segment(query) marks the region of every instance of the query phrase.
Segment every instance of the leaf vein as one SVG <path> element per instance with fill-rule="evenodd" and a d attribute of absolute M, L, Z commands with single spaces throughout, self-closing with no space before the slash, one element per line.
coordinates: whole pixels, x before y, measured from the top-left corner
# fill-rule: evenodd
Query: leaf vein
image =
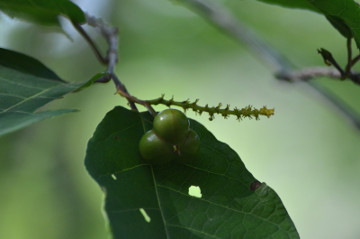
<path fill-rule="evenodd" d="M 15 104 L 4 110 L 3 111 L 3 112 L 7 112 L 12 109 L 26 102 L 36 98 L 38 96 L 39 96 L 44 93 L 52 89 L 53 88 L 50 88 L 43 90 L 27 98 L 26 98 L 23 100 Z"/>
<path fill-rule="evenodd" d="M 238 213 L 247 215 L 252 216 L 259 219 L 264 222 L 266 222 L 273 225 L 279 229 L 280 231 L 280 226 L 274 223 L 265 218 L 259 216 L 255 214 L 243 211 L 233 208 L 228 207 L 209 200 L 207 200 L 203 198 L 197 198 L 197 200 L 200 200 L 208 203 L 221 208 Z M 163 185 L 159 185 L 157 186 L 168 190 L 173 191 L 186 196 L 190 196 L 182 192 L 171 188 Z M 290 233 L 286 231 L 287 235 L 288 234 Z"/>
<path fill-rule="evenodd" d="M 169 238 L 169 233 L 168 231 L 166 222 L 164 217 L 162 208 L 160 199 L 157 187 L 158 187 L 155 177 L 155 176 L 154 172 L 153 167 L 149 167 L 151 168 L 151 172 L 152 176 L 155 189 L 156 196 L 158 203 L 161 215 L 161 216 L 165 230 L 166 237 Z"/>
<path fill-rule="evenodd" d="M 8 80 L 2 77 L 0 77 L 0 81 L 4 81 L 14 85 L 23 87 L 31 89 L 42 90 L 44 90 L 44 88 L 36 87 L 28 85 L 22 84 L 18 82 L 14 82 L 10 80 Z"/>
<path fill-rule="evenodd" d="M 202 231 L 197 230 L 193 228 L 189 227 L 182 226 L 174 224 L 168 224 L 169 227 L 175 227 L 189 230 L 195 232 L 206 235 L 206 236 L 216 239 L 224 239 L 207 233 Z"/>
<path fill-rule="evenodd" d="M 232 177 L 228 176 L 225 174 L 215 172 L 211 171 L 196 167 L 192 165 L 187 164 L 183 164 L 186 166 L 194 169 L 200 171 L 205 172 L 216 175 L 224 177 L 228 179 L 230 179 L 236 181 L 245 186 L 247 187 L 250 186 L 244 183 L 244 182 L 239 179 Z"/>
<path fill-rule="evenodd" d="M 18 98 L 25 99 L 25 97 L 13 94 L 7 93 L 1 93 L 0 91 L 0 95 L 5 96 L 15 97 Z"/>

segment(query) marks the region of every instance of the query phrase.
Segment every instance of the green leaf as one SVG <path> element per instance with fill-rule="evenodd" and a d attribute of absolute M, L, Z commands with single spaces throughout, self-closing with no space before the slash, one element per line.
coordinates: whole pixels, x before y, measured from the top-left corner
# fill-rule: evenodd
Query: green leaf
<path fill-rule="evenodd" d="M 293 8 L 305 9 L 317 12 L 319 12 L 319 10 L 315 7 L 307 0 L 258 0 L 266 3 L 279 5 L 284 7 Z"/>
<path fill-rule="evenodd" d="M 87 83 L 86 82 L 74 83 L 68 83 L 59 78 L 56 74 L 47 68 L 40 62 L 28 56 L 8 50 L 0 48 L 0 135 L 2 135 L 19 129 L 41 120 L 62 114 L 76 111 L 71 109 L 54 111 L 38 112 L 35 111 L 49 102 L 77 89 Z"/>
<path fill-rule="evenodd" d="M 360 16 L 360 5 L 353 0 L 341 0 L 343 1 L 335 0 L 309 0 L 314 6 L 323 12 L 323 13 L 328 19 L 331 23 L 340 33 L 346 37 L 354 37 L 359 48 L 360 46 L 360 24 L 359 20 Z"/>
<path fill-rule="evenodd" d="M 201 141 L 200 150 L 196 159 L 186 164 L 172 162 L 166 165 L 154 166 L 143 163 L 138 148 L 139 141 L 144 132 L 152 128 L 152 117 L 147 113 L 138 113 L 121 107 L 117 107 L 108 113 L 98 126 L 88 145 L 85 162 L 86 167 L 91 176 L 96 180 L 105 193 L 105 209 L 114 238 L 180 239 L 187 238 L 235 238 L 239 239 L 246 238 L 256 239 L 271 238 L 300 238 L 280 199 L 274 191 L 263 182 L 262 186 L 247 170 L 238 155 L 227 145 L 218 141 L 206 128 L 194 120 L 190 120 L 192 128 L 199 134 Z M 190 186 L 198 186 L 201 191 L 202 198 L 189 195 Z"/>
<path fill-rule="evenodd" d="M 352 38 L 353 36 L 351 29 L 344 23 L 344 21 L 336 17 L 330 16 L 326 16 L 327 19 L 333 26 L 335 28 L 346 38 Z"/>
<path fill-rule="evenodd" d="M 34 113 L 18 112 L 10 112 L 6 114 L 4 114 L 0 113 L 0 136 L 20 129 L 28 126 L 39 121 L 57 116 L 67 113 L 74 112 L 78 111 L 74 109 L 62 109 L 64 110 L 48 111 Z M 1 97 L 1 92 L 0 95 Z"/>
<path fill-rule="evenodd" d="M 360 48 L 360 21 L 357 19 L 360 19 L 360 8 L 358 3 L 353 0 L 290 0 L 258 0 L 260 1 L 272 4 L 276 4 L 284 7 L 305 9 L 317 12 L 323 14 L 329 21 L 344 37 L 349 38 L 354 37 L 357 44 L 358 48 Z"/>
<path fill-rule="evenodd" d="M 15 17 L 36 22 L 45 25 L 59 25 L 58 18 L 59 15 L 65 16 L 71 20 L 71 21 L 81 23 L 85 22 L 85 16 L 82 10 L 76 5 L 72 2 L 68 0 L 0 0 L 0 10 L 1 10 L 11 17 Z"/>

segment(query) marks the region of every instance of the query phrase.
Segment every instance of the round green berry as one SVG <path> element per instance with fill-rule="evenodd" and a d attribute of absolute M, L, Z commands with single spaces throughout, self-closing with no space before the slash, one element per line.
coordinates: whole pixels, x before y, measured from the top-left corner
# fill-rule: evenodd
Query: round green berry
<path fill-rule="evenodd" d="M 143 159 L 146 163 L 155 164 L 164 164 L 170 162 L 175 156 L 174 148 L 172 144 L 166 142 L 161 139 L 155 134 L 153 130 L 150 130 L 143 135 L 139 143 L 139 147 L 140 153 Z"/>
<path fill-rule="evenodd" d="M 153 124 L 153 128 L 156 134 L 162 139 L 174 145 L 176 145 L 183 142 L 187 135 L 189 130 L 189 121 L 185 115 L 185 114 L 178 110 L 174 109 L 166 109 L 158 114 L 154 119 Z"/>
<path fill-rule="evenodd" d="M 180 144 L 177 147 L 177 149 L 180 161 L 185 161 L 193 159 L 196 155 L 200 147 L 200 139 L 198 135 L 194 130 L 190 129 L 187 135 L 185 140 Z"/>

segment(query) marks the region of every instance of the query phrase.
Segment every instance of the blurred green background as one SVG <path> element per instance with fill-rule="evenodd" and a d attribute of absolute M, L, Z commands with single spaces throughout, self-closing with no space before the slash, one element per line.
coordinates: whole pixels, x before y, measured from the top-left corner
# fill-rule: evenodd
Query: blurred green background
<path fill-rule="evenodd" d="M 273 76 L 274 72 L 247 49 L 221 33 L 191 11 L 174 1 L 164 0 L 133 0 L 111 1 L 79 0 L 75 2 L 84 10 L 120 28 L 119 63 L 116 68 L 119 77 L 133 95 L 143 99 L 157 98 L 163 93 L 169 98 L 174 95 L 177 100 L 200 99 L 200 104 L 216 105 L 220 102 L 240 107 L 251 104 L 257 107 L 267 106 L 275 108 L 275 116 L 269 119 L 236 121 L 233 117 L 227 120 L 217 116 L 214 121 L 208 121 L 206 115 L 198 116 L 191 112 L 187 114 L 204 124 L 218 139 L 227 143 L 239 154 L 249 170 L 255 177 L 271 186 L 281 197 L 302 238 L 351 239 L 360 238 L 360 132 L 345 120 L 329 103 L 303 83 L 291 84 L 277 81 Z M 125 99 L 113 94 L 116 88 L 110 83 L 103 85 L 97 85 L 78 93 L 69 95 L 48 105 L 42 110 L 60 108 L 76 108 L 82 111 L 38 123 L 30 127 L 0 138 L 0 238 L 18 239 L 109 238 L 101 209 L 103 196 L 100 189 L 87 173 L 83 164 L 87 142 L 104 115 L 116 105 L 126 105 Z M 245 24 L 299 67 L 324 65 L 315 49 L 323 47 L 331 51 L 344 64 L 346 57 L 345 41 L 323 16 L 307 11 L 285 9 L 251 0 L 216 0 L 220 4 L 226 6 Z M 82 81 L 105 69 L 98 62 L 86 43 L 71 27 L 67 21 L 62 21 L 68 35 L 41 27 L 11 19 L 1 14 L 0 19 L 1 38 L 0 46 L 22 52 L 39 59 L 64 79 L 70 81 Z M 360 88 L 348 81 L 342 82 L 326 79 L 317 81 L 348 104 L 359 113 Z M 96 39 L 104 51 L 107 47 L 102 39 Z M 95 39 L 98 33 L 86 27 Z"/>

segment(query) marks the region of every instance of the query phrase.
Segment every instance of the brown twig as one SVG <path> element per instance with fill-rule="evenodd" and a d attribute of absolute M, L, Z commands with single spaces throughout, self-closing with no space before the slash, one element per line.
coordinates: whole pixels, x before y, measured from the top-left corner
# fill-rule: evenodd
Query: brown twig
<path fill-rule="evenodd" d="M 344 80 L 344 76 L 336 69 L 335 68 L 317 67 L 313 67 L 311 68 L 304 68 L 300 70 L 296 71 L 282 72 L 278 72 L 275 76 L 279 79 L 284 80 L 290 82 L 294 82 L 307 81 L 317 77 L 326 77 L 334 79 L 343 80 Z M 354 83 L 360 85 L 360 76 L 358 73 L 350 72 L 348 78 Z"/>
<path fill-rule="evenodd" d="M 99 30 L 101 34 L 106 40 L 109 46 L 108 50 L 105 57 L 101 53 L 99 49 L 95 43 L 83 28 L 77 23 L 72 22 L 74 26 L 89 44 L 90 46 L 101 63 L 107 66 L 107 72 L 109 72 L 117 90 L 124 92 L 129 95 L 129 94 L 125 86 L 121 82 L 116 75 L 114 69 L 116 64 L 118 60 L 118 28 L 109 26 L 102 21 L 102 20 L 89 15 L 90 14 L 85 14 L 87 24 Z M 138 111 L 138 110 L 134 102 L 131 101 L 127 98 L 130 106 L 132 110 Z M 108 77 L 103 79 L 101 77 L 98 82 L 104 83 L 110 80 Z"/>
<path fill-rule="evenodd" d="M 87 24 L 99 30 L 100 32 L 107 42 L 109 46 L 109 48 L 106 55 L 104 59 L 106 64 L 108 65 L 107 71 L 111 73 L 114 73 L 114 67 L 118 60 L 118 51 L 117 47 L 118 43 L 118 29 L 115 27 L 108 26 L 108 25 L 104 23 L 101 19 L 91 16 L 88 14 L 86 14 L 86 20 Z"/>
<path fill-rule="evenodd" d="M 77 23 L 73 22 L 73 24 L 76 29 L 84 38 L 87 41 L 91 48 L 94 52 L 99 61 L 103 64 L 107 64 L 107 61 L 102 55 L 98 49 L 97 45 L 95 43 L 86 32 L 79 23 Z"/>
<path fill-rule="evenodd" d="M 337 69 L 333 68 L 321 67 L 315 67 L 313 68 L 305 68 L 298 71 L 280 72 L 279 71 L 276 75 L 277 78 L 291 82 L 302 81 L 310 80 L 311 79 L 317 77 L 322 77 L 324 76 L 332 78 L 338 79 L 342 78 L 340 73 Z"/>
<path fill-rule="evenodd" d="M 277 78 L 291 82 L 306 80 L 317 77 L 323 77 L 323 76 L 331 78 L 338 79 L 342 80 L 349 79 L 354 83 L 360 85 L 360 74 L 351 71 L 352 65 L 351 40 L 350 37 L 347 42 L 348 56 L 348 62 L 345 70 L 339 65 L 330 52 L 322 48 L 318 50 L 319 54 L 323 57 L 325 64 L 336 67 L 334 68 L 329 68 L 319 67 L 307 68 L 296 71 L 282 72 L 277 73 L 276 76 Z"/>
<path fill-rule="evenodd" d="M 152 116 L 156 116 L 157 112 L 156 112 L 148 101 L 142 100 L 139 99 L 133 96 L 132 96 L 126 92 L 120 89 L 118 89 L 117 94 L 118 94 L 124 97 L 130 102 L 136 103 L 142 105 L 147 108 L 149 112 Z"/>
<path fill-rule="evenodd" d="M 350 79 L 354 83 L 360 85 L 360 74 L 352 71 L 353 65 L 360 59 L 360 55 L 352 59 L 351 38 L 347 38 L 347 43 L 348 61 L 345 70 L 341 67 L 329 51 L 323 48 L 319 49 L 318 52 L 322 57 L 326 65 L 335 67 L 335 69 L 331 68 L 316 67 L 312 68 L 308 68 L 302 69 L 298 71 L 294 71 L 280 72 L 276 74 L 277 78 L 280 79 L 292 82 L 302 80 L 307 80 L 311 78 L 322 76 L 341 80 Z"/>

